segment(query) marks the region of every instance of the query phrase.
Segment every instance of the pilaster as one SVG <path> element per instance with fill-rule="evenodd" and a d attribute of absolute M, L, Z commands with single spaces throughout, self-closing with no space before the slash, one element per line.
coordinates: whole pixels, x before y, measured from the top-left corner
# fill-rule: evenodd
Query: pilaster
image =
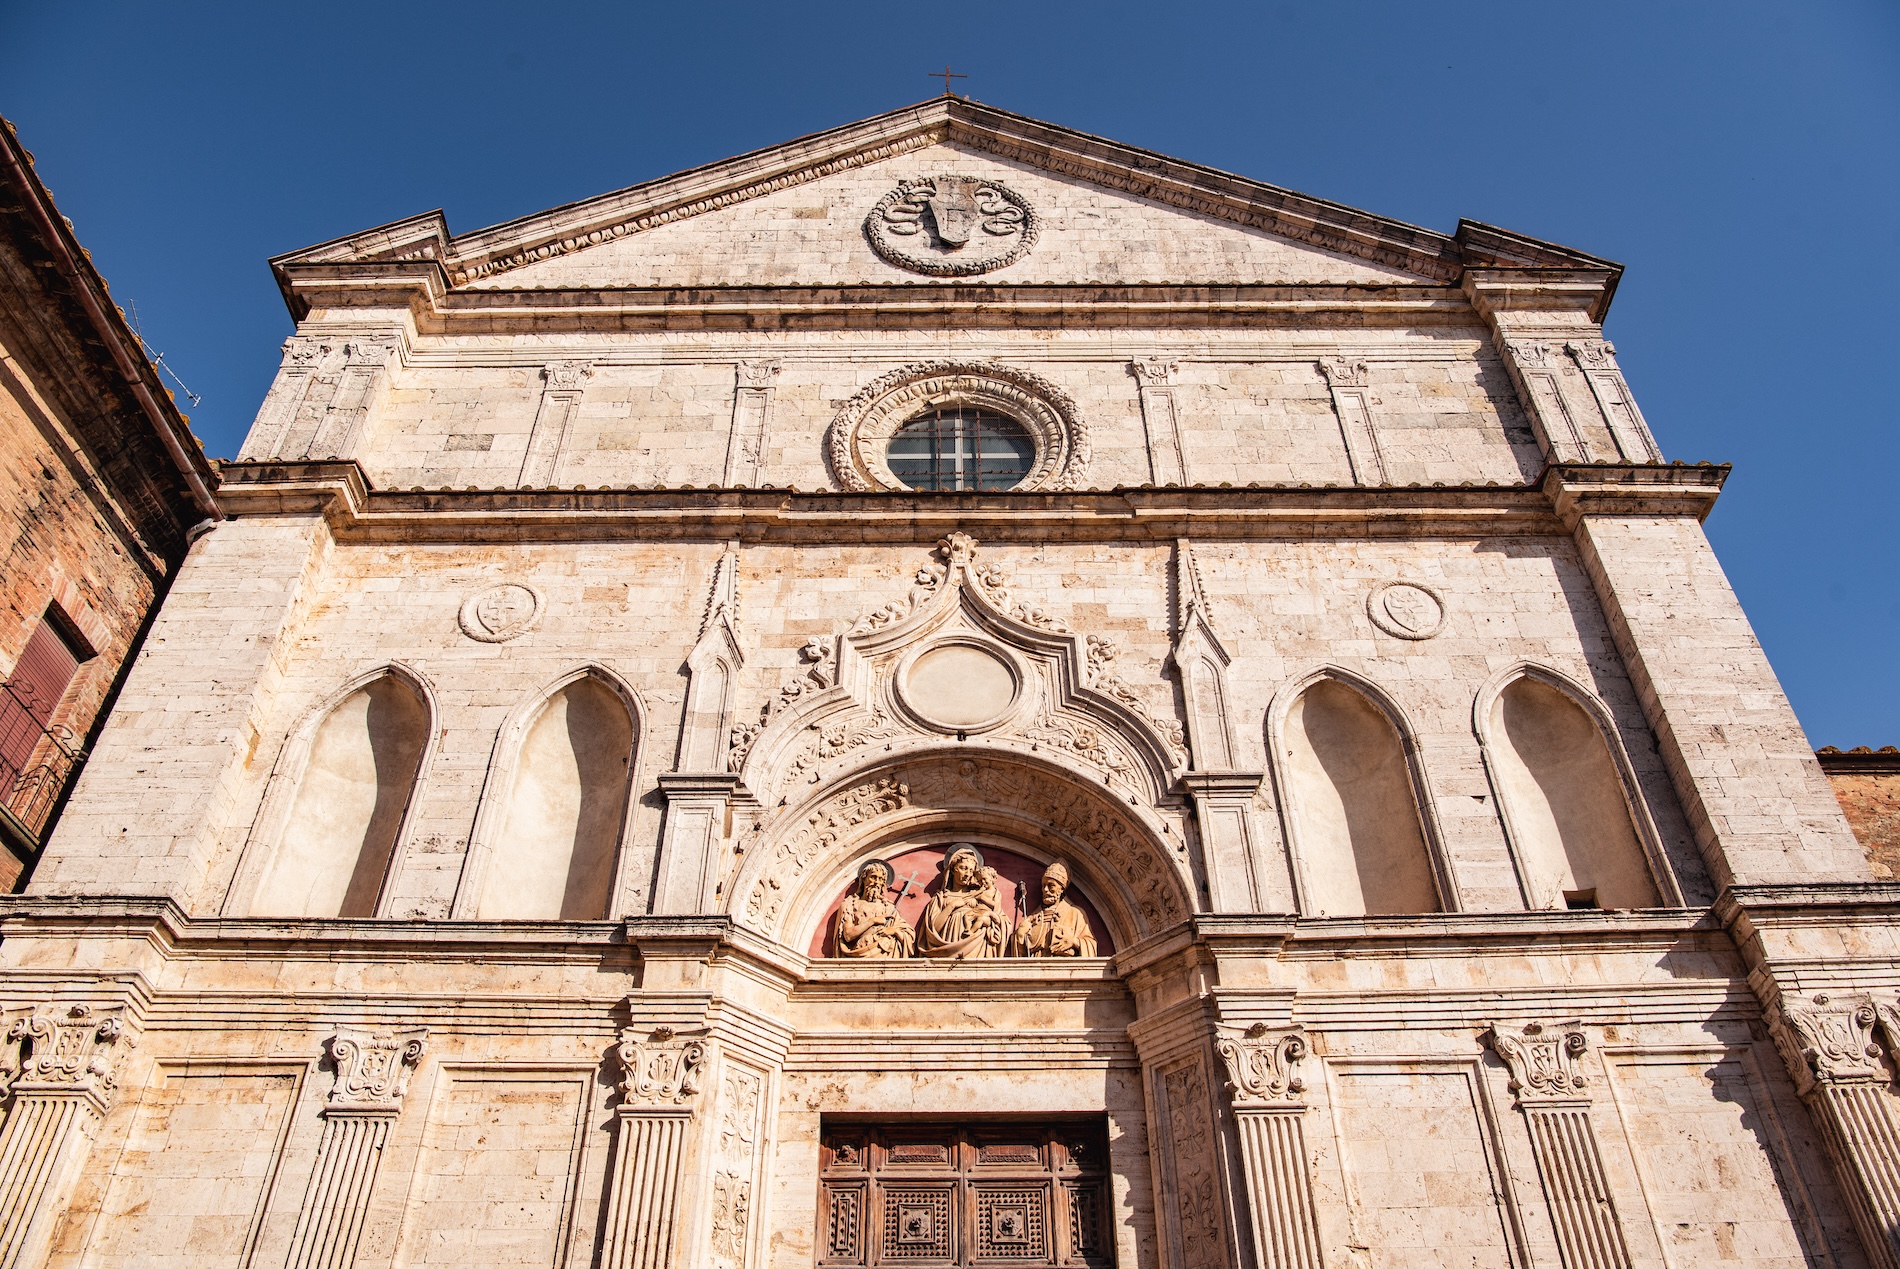
<path fill-rule="evenodd" d="M 1900 1269 L 1900 1120 L 1888 1062 L 1900 1041 L 1900 1010 L 1866 995 L 1834 996 L 1821 991 L 1801 1000 L 1778 995 L 1767 1011 L 1770 1031 L 1816 1123 L 1870 1263 L 1878 1269 Z"/>
<path fill-rule="evenodd" d="M 46 1262 L 54 1233 L 87 1160 L 95 1134 L 114 1098 L 118 1062 L 137 1041 L 128 1034 L 124 1008 L 77 1003 L 41 1006 L 11 1022 L 5 1037 L 16 1053 L 9 1065 L 10 1083 L 6 1121 L 0 1129 L 0 1269 L 31 1269 Z"/>
<path fill-rule="evenodd" d="M 1303 1128 L 1305 1112 L 1304 1083 L 1296 1067 L 1309 1050 L 1305 1033 L 1300 1027 L 1273 1029 L 1258 1021 L 1238 1035 L 1221 1034 L 1214 1045 L 1225 1066 L 1239 1138 L 1249 1218 L 1257 1269 L 1321 1269 L 1320 1238 Z"/>
<path fill-rule="evenodd" d="M 1615 360 L 1613 344 L 1600 338 L 1581 338 L 1566 341 L 1564 348 L 1577 365 L 1587 383 L 1623 461 L 1633 463 L 1662 463 L 1660 451 Z"/>
<path fill-rule="evenodd" d="M 335 341 L 317 337 L 294 335 L 284 340 L 280 368 L 240 452 L 239 458 L 246 461 L 266 459 L 282 455 L 289 434 L 305 407 L 306 399 L 318 393 L 318 375 L 323 372 L 336 347 Z M 313 417 L 304 430 L 306 435 L 315 435 L 316 425 Z M 330 392 L 334 393 L 335 375 L 331 374 L 326 382 Z"/>
<path fill-rule="evenodd" d="M 1157 485 L 1180 485 L 1188 482 L 1175 395 L 1179 361 L 1170 357 L 1137 358 L 1130 365 L 1136 379 L 1152 482 Z"/>
<path fill-rule="evenodd" d="M 356 459 L 368 418 L 388 384 L 390 364 L 397 358 L 400 342 L 394 334 L 370 336 L 353 336 L 344 343 L 344 360 L 336 375 L 335 390 L 321 414 L 308 419 L 316 428 L 300 451 L 301 428 L 293 427 L 283 458 Z M 313 404 L 307 396 L 305 406 Z"/>
<path fill-rule="evenodd" d="M 1609 269 L 1479 269 L 1467 271 L 1462 286 L 1474 307 L 1489 325 L 1500 355 L 1514 383 L 1546 459 L 1553 464 L 1651 460 L 1634 445 L 1625 453 L 1610 415 L 1599 406 L 1594 383 L 1586 390 L 1576 365 L 1564 354 L 1567 343 L 1601 343 L 1601 323 L 1616 277 Z M 1627 384 L 1621 394 L 1628 401 Z"/>
<path fill-rule="evenodd" d="M 680 1192 L 687 1137 L 713 1057 L 711 1041 L 663 1026 L 625 1028 L 613 1052 L 621 1068 L 614 1157 L 610 1166 L 609 1199 L 601 1262 L 605 1269 L 670 1269 L 677 1264 L 675 1246 L 680 1237 Z"/>
<path fill-rule="evenodd" d="M 328 1044 L 336 1080 L 322 1112 L 324 1123 L 316 1163 L 302 1203 L 286 1263 L 288 1269 L 348 1269 L 353 1265 L 387 1139 L 400 1110 L 412 1073 L 424 1053 L 427 1032 L 423 1029 L 381 1034 L 339 1028 Z"/>
<path fill-rule="evenodd" d="M 1587 1078 L 1577 1062 L 1589 1046 L 1582 1026 L 1575 1022 L 1553 1025 L 1531 1022 L 1518 1029 L 1491 1022 L 1480 1036 L 1507 1066 L 1517 1108 L 1525 1119 L 1565 1269 L 1625 1269 L 1633 1263 L 1607 1183 L 1590 1116 Z"/>
<path fill-rule="evenodd" d="M 1247 1262 L 1239 1242 L 1239 1231 L 1247 1222 L 1231 1138 L 1221 1128 L 1210 1000 L 1198 995 L 1138 1021 L 1128 1029 L 1141 1061 L 1148 1108 L 1150 1153 L 1154 1171 L 1163 1267 L 1167 1269 L 1241 1269 Z"/>
<path fill-rule="evenodd" d="M 528 487 L 554 484 L 567 437 L 584 394 L 586 381 L 593 373 L 593 363 L 582 360 L 562 360 L 548 363 L 542 370 L 544 386 L 524 455 L 518 483 Z"/>
<path fill-rule="evenodd" d="M 1326 357 L 1319 360 L 1318 365 L 1328 384 L 1354 482 L 1362 486 L 1384 486 L 1389 479 L 1371 412 L 1369 362 L 1345 357 Z"/>
<path fill-rule="evenodd" d="M 737 379 L 729 444 L 722 484 L 728 487 L 756 487 L 759 482 L 768 427 L 773 381 L 780 371 L 780 363 L 774 360 L 742 360 L 735 366 Z"/>

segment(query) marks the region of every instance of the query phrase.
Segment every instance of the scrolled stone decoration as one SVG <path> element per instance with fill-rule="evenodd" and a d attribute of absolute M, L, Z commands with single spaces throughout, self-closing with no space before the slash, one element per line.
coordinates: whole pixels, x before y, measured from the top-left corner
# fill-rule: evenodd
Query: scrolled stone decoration
<path fill-rule="evenodd" d="M 1027 255 L 1040 235 L 1038 217 L 1030 202 L 1000 182 L 977 177 L 942 174 L 903 180 L 874 206 L 863 224 L 866 237 L 873 250 L 888 263 L 913 272 L 940 277 L 970 276 L 1006 267 Z"/>
<path fill-rule="evenodd" d="M 859 869 L 857 889 L 841 902 L 834 924 L 834 952 L 839 957 L 894 959 L 912 956 L 916 946 L 916 931 L 900 914 L 888 897 L 893 878 L 891 866 L 881 860 L 872 860 Z"/>
<path fill-rule="evenodd" d="M 618 1085 L 624 1106 L 685 1106 L 695 1100 L 711 1056 L 707 1040 L 681 1037 L 672 1027 L 656 1027 L 642 1039 L 637 1029 L 624 1029 L 615 1051 L 623 1069 Z"/>
<path fill-rule="evenodd" d="M 395 1108 L 406 1094 L 410 1079 L 425 1050 L 427 1031 L 420 1029 L 384 1034 L 339 1029 L 328 1043 L 337 1078 L 327 1100 L 328 1109 Z"/>
<path fill-rule="evenodd" d="M 465 636 L 480 642 L 497 643 L 512 640 L 532 629 L 544 609 L 544 601 L 538 589 L 519 582 L 507 582 L 488 588 L 469 597 L 459 609 L 458 622 Z"/>
<path fill-rule="evenodd" d="M 116 1063 L 122 1041 L 127 1049 L 133 1046 L 119 1013 L 98 1010 L 89 1004 L 79 1003 L 61 1007 L 43 1007 L 14 1019 L 5 1035 L 16 1047 L 14 1059 L 6 1065 L 14 1068 L 10 1082 L 14 1088 L 69 1089 L 90 1094 L 101 1112 L 108 1108 L 116 1089 Z"/>
<path fill-rule="evenodd" d="M 1494 1023 L 1487 1023 L 1483 1036 L 1510 1070 L 1510 1088 L 1521 1105 L 1534 1102 L 1574 1100 L 1585 1096 L 1586 1079 L 1575 1061 L 1587 1050 L 1587 1039 L 1579 1022 L 1547 1026 L 1532 1021 L 1517 1032 Z"/>
<path fill-rule="evenodd" d="M 971 843 L 956 843 L 944 854 L 939 891 L 927 903 L 918 921 L 917 954 L 930 959 L 959 960 L 1002 957 L 1011 928 L 1003 912 L 996 871 L 986 866 L 979 850 Z"/>
<path fill-rule="evenodd" d="M 950 405 L 987 409 L 1014 419 L 1030 433 L 1037 453 L 1018 490 L 1065 490 L 1078 488 L 1086 477 L 1091 455 L 1089 433 L 1072 399 L 1056 385 L 1030 371 L 988 362 L 941 360 L 911 364 L 878 377 L 851 397 L 833 419 L 828 434 L 828 454 L 834 476 L 847 492 L 903 491 L 909 488 L 891 472 L 886 453 L 891 438 L 902 426 L 927 409 Z"/>
<path fill-rule="evenodd" d="M 1215 1047 L 1229 1074 L 1227 1086 L 1236 1107 L 1298 1104 L 1306 1086 L 1295 1066 L 1310 1051 L 1304 1031 L 1297 1028 L 1275 1030 L 1262 1023 L 1254 1023 L 1239 1038 L 1223 1035 L 1216 1039 Z"/>
<path fill-rule="evenodd" d="M 1093 957 L 1097 955 L 1097 945 L 1085 914 L 1066 898 L 1071 875 L 1066 864 L 1056 860 L 1044 870 L 1041 882 L 1041 907 L 1020 919 L 1010 939 L 1008 955 L 1015 957 Z"/>
<path fill-rule="evenodd" d="M 1782 1025 L 1770 1028 L 1792 1072 L 1809 1084 L 1884 1083 L 1890 1080 L 1874 1037 L 1874 1029 L 1881 1020 L 1879 1007 L 1867 996 L 1838 1000 L 1822 992 L 1807 1002 L 1782 1001 L 1779 1010 Z"/>
<path fill-rule="evenodd" d="M 1447 608 L 1442 597 L 1434 588 L 1416 582 L 1398 581 L 1379 586 L 1367 598 L 1368 617 L 1378 629 L 1391 636 L 1411 641 L 1421 641 L 1432 638 L 1442 630 Z"/>

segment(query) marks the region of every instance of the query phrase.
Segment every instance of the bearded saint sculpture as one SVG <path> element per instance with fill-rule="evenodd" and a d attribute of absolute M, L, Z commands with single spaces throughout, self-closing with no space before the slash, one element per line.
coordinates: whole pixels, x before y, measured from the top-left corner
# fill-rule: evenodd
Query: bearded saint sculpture
<path fill-rule="evenodd" d="M 996 870 L 985 866 L 980 852 L 970 843 L 955 843 L 944 857 L 940 887 L 925 907 L 918 922 L 918 953 L 927 958 L 955 960 L 1002 957 L 1010 927 L 1002 909 Z"/>
<path fill-rule="evenodd" d="M 834 926 L 835 954 L 842 957 L 869 958 L 904 958 L 913 955 L 916 933 L 887 897 L 893 877 L 890 867 L 882 861 L 872 860 L 860 869 L 857 887 L 839 906 Z"/>
<path fill-rule="evenodd" d="M 1057 860 L 1046 868 L 1041 881 L 1041 906 L 1018 923 L 1010 940 L 1008 956 L 1060 956 L 1093 957 L 1097 955 L 1097 945 L 1087 919 L 1082 911 L 1065 898 L 1071 876 L 1066 865 Z"/>

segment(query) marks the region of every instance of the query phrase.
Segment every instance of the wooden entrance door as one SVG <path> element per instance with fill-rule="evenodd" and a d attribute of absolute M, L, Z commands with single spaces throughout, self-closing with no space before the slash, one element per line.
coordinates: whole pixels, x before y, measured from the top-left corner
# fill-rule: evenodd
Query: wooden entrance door
<path fill-rule="evenodd" d="M 825 1266 L 998 1267 L 1105 1267 L 1113 1264 L 1109 1231 L 1106 1139 L 1101 1120 L 1033 1122 L 1001 1121 L 971 1125 L 826 1122 L 822 1135 L 818 1265 Z"/>

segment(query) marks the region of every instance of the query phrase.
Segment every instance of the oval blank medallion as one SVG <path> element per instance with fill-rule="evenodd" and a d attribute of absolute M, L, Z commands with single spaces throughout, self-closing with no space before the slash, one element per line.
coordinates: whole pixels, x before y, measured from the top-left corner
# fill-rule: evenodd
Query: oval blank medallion
<path fill-rule="evenodd" d="M 904 679 L 905 702 L 926 720 L 950 728 L 969 728 L 996 720 L 1016 701 L 1017 681 L 1013 669 L 994 653 L 966 644 L 945 644 L 922 653 L 911 665 Z"/>

